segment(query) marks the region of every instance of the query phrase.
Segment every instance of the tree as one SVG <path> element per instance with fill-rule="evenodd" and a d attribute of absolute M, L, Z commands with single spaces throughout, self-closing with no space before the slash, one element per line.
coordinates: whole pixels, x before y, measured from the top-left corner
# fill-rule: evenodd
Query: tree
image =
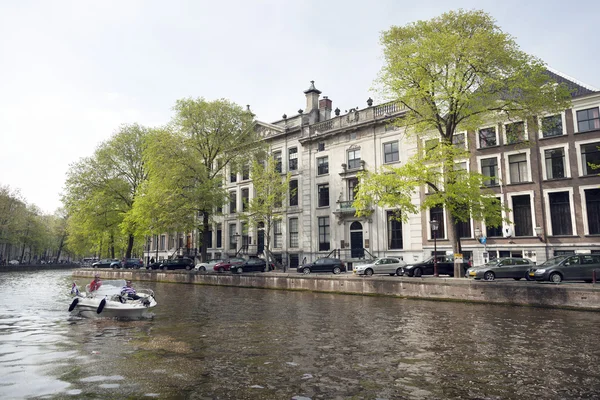
<path fill-rule="evenodd" d="M 144 196 L 136 213 L 136 221 L 152 228 L 155 232 L 199 230 L 203 233 L 202 244 L 208 243 L 210 217 L 216 208 L 222 206 L 226 201 L 227 192 L 223 187 L 224 173 L 227 166 L 231 166 L 235 170 L 236 166 L 252 158 L 253 154 L 261 148 L 262 144 L 254 129 L 253 113 L 227 100 L 206 101 L 202 98 L 194 99 L 188 98 L 177 101 L 174 107 L 175 115 L 168 127 L 153 132 L 148 148 L 145 159 L 149 167 L 150 177 L 148 184 L 144 186 Z M 206 261 L 206 246 L 201 246 L 201 259 Z"/>
<path fill-rule="evenodd" d="M 439 179 L 434 183 L 431 175 L 419 170 L 422 165 L 406 166 L 400 170 L 381 170 L 378 174 L 415 173 L 391 182 L 390 191 L 405 194 L 397 203 L 399 211 L 416 212 L 408 203 L 407 196 L 424 184 L 436 195 L 424 201 L 421 207 L 429 207 L 434 200 L 447 209 L 449 226 L 448 237 L 456 253 L 459 248 L 456 221 L 462 221 L 465 215 L 494 220 L 485 210 L 479 215 L 479 203 L 485 204 L 488 194 L 470 190 L 459 197 L 457 191 L 464 183 L 456 182 L 453 173 L 459 154 L 450 151 L 456 131 L 472 131 L 486 122 L 505 120 L 525 120 L 543 112 L 555 112 L 567 108 L 570 102 L 570 94 L 567 88 L 551 80 L 542 61 L 521 51 L 512 37 L 501 30 L 491 16 L 482 11 L 449 11 L 428 21 L 420 21 L 401 27 L 392 27 L 381 35 L 385 62 L 378 80 L 384 95 L 391 98 L 406 110 L 405 114 L 394 122 L 410 135 L 439 138 L 440 144 L 437 154 Z M 370 196 L 376 202 L 381 202 L 381 198 L 366 190 L 371 187 L 370 179 L 384 179 L 375 173 L 364 177 L 359 189 L 358 202 L 363 204 Z M 424 161 L 416 157 L 411 162 L 418 163 Z M 477 179 L 468 178 L 468 182 L 476 184 Z M 456 265 L 455 276 L 462 276 Z M 402 182 L 400 188 L 392 185 Z"/>
<path fill-rule="evenodd" d="M 265 235 L 265 252 L 267 264 L 271 261 L 271 255 L 270 248 L 272 227 L 274 223 L 282 218 L 280 210 L 288 195 L 291 174 L 288 172 L 284 178 L 276 168 L 277 162 L 273 157 L 269 157 L 264 163 L 254 159 L 252 164 L 251 175 L 254 191 L 254 197 L 250 198 L 247 204 L 247 210 L 241 219 L 248 221 L 250 226 L 263 226 Z M 290 193 L 290 195 L 295 195 L 295 193 Z"/>

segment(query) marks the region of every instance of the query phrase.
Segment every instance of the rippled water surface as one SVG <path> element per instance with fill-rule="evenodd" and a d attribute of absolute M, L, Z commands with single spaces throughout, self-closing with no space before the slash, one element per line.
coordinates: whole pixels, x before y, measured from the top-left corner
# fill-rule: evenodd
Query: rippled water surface
<path fill-rule="evenodd" d="M 385 298 L 157 283 L 137 283 L 156 291 L 158 303 L 153 318 L 138 321 L 94 320 L 69 317 L 71 271 L 53 271 L 0 273 L 0 399 L 47 398 L 131 399 L 142 398 L 181 399 L 574 399 L 600 398 L 600 313 L 407 300 Z"/>

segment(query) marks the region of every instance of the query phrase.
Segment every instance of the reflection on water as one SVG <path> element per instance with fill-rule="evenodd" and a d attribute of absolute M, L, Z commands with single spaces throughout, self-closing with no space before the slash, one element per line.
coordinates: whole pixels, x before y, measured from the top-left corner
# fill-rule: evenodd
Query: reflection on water
<path fill-rule="evenodd" d="M 594 313 L 325 294 L 154 283 L 138 283 L 155 291 L 158 302 L 153 319 L 137 321 L 93 320 L 68 317 L 70 271 L 0 273 L 0 372 L 0 399 L 43 398 L 86 398 L 243 399 L 446 399 L 450 398 L 511 399 L 595 398 L 600 391 L 599 348 L 595 339 L 600 314 Z"/>

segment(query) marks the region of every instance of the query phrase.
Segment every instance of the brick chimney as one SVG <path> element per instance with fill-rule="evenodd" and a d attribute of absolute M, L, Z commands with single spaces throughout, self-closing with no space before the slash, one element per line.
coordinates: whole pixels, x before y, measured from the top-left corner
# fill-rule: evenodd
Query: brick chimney
<path fill-rule="evenodd" d="M 332 102 L 327 96 L 323 96 L 323 99 L 319 100 L 319 107 L 320 121 L 325 121 L 331 119 L 332 103 Z"/>

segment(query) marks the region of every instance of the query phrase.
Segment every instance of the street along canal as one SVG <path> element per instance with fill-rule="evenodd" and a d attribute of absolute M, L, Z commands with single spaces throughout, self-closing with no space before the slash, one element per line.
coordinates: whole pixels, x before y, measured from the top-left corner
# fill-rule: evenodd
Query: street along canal
<path fill-rule="evenodd" d="M 44 398 L 75 398 L 248 399 L 350 399 L 447 399 L 451 398 L 530 399 L 596 398 L 600 390 L 600 349 L 596 339 L 600 313 L 564 310 L 450 302 L 436 302 L 386 297 L 355 296 L 297 291 L 283 291 L 152 282 L 133 282 L 138 286 L 155 290 L 159 304 L 152 319 L 137 321 L 91 320 L 68 317 L 72 271 L 51 270 L 0 273 L 0 399 Z M 83 286 L 90 279 L 74 278 Z"/>

